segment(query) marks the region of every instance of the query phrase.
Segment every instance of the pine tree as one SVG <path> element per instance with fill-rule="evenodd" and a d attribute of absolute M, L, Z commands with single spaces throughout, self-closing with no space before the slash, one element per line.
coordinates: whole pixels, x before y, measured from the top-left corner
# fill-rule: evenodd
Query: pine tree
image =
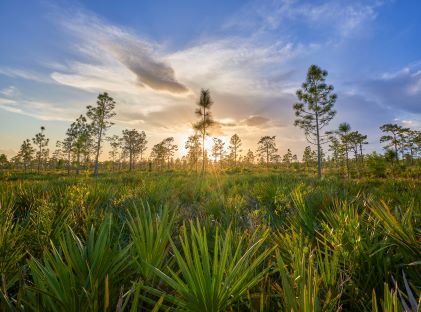
<path fill-rule="evenodd" d="M 266 159 L 266 164 L 268 167 L 270 160 L 271 162 L 273 155 L 279 150 L 276 148 L 275 137 L 276 136 L 264 136 L 263 138 L 262 136 L 258 143 L 258 154 Z"/>
<path fill-rule="evenodd" d="M 26 139 L 22 144 L 18 153 L 18 157 L 23 163 L 24 167 L 24 171 L 26 172 L 28 167 L 30 164 L 33 158 L 33 155 L 35 151 L 36 150 L 32 147 L 31 142 L 29 139 Z"/>
<path fill-rule="evenodd" d="M 321 168 L 322 164 L 321 149 L 321 144 L 324 143 L 324 139 L 321 135 L 321 130 L 332 120 L 336 113 L 333 107 L 336 101 L 337 97 L 333 92 L 333 86 L 325 83 L 328 72 L 312 64 L 308 70 L 306 81 L 302 84 L 302 88 L 296 91 L 299 102 L 294 105 L 295 115 L 297 116 L 294 125 L 298 126 L 304 130 L 308 142 L 317 146 L 318 164 L 318 177 L 321 178 Z"/>
<path fill-rule="evenodd" d="M 239 152 L 241 152 L 240 148 L 242 144 L 240 137 L 236 134 L 234 134 L 231 138 L 229 148 L 232 154 L 232 157 L 234 161 L 234 166 L 236 166 L 237 162 L 237 156 Z"/>
<path fill-rule="evenodd" d="M 200 107 L 195 110 L 196 115 L 200 117 L 200 120 L 194 125 L 194 129 L 200 132 L 202 136 L 202 173 L 206 172 L 205 171 L 205 163 L 206 159 L 205 154 L 205 139 L 208 134 L 208 130 L 214 123 L 214 121 L 211 114 L 210 109 L 213 104 L 213 102 L 210 95 L 210 91 L 202 89 L 201 92 L 200 99 L 197 105 Z"/>
<path fill-rule="evenodd" d="M 37 169 L 38 175 L 40 172 L 40 170 L 42 163 L 44 148 L 48 145 L 49 141 L 49 139 L 44 135 L 45 127 L 43 126 L 40 127 L 41 131 L 35 135 L 36 136 L 32 139 L 33 143 L 37 146 L 37 158 L 38 162 Z"/>
<path fill-rule="evenodd" d="M 196 169 L 196 173 L 198 170 L 198 162 L 200 157 L 201 151 L 201 146 L 200 139 L 199 135 L 196 134 L 189 137 L 185 144 L 185 147 L 188 151 L 187 157 L 191 166 L 194 165 Z"/>
<path fill-rule="evenodd" d="M 94 170 L 93 175 L 97 177 L 98 173 L 99 157 L 101 149 L 101 144 L 105 136 L 106 132 L 114 123 L 109 120 L 117 114 L 114 112 L 115 104 L 116 104 L 113 98 L 109 96 L 107 92 L 102 93 L 104 94 L 99 94 L 97 100 L 95 108 L 91 105 L 87 106 L 87 117 L 91 119 L 92 123 L 91 130 L 92 130 L 92 134 L 96 137 L 95 156 Z"/>

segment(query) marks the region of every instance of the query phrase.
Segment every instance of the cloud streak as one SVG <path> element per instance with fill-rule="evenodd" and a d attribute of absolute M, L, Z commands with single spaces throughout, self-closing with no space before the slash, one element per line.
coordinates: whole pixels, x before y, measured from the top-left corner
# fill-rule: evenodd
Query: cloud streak
<path fill-rule="evenodd" d="M 414 114 L 421 114 L 421 69 L 406 67 L 401 70 L 393 73 L 385 73 L 380 77 L 373 78 L 365 82 L 359 86 L 359 89 L 365 91 L 369 97 L 375 100 L 383 106 L 391 109 Z"/>
<path fill-rule="evenodd" d="M 330 36 L 333 33 L 341 37 L 348 37 L 361 28 L 364 24 L 373 20 L 377 17 L 377 9 L 388 1 L 370 0 L 358 0 L 354 1 L 340 0 L 314 1 L 298 0 L 276 0 L 267 2 L 257 1 L 253 1 L 246 5 L 240 14 L 230 19 L 224 26 L 228 29 L 258 29 L 262 32 L 271 32 L 283 28 L 290 28 L 291 24 L 297 23 L 301 26 L 304 25 L 310 28 L 326 31 L 328 28 Z"/>
<path fill-rule="evenodd" d="M 123 29 L 106 23 L 95 16 L 79 12 L 76 18 L 63 17 L 60 22 L 63 27 L 75 40 L 74 44 L 79 52 L 80 56 L 88 59 L 88 63 L 76 62 L 69 63 L 68 73 L 55 73 L 51 76 L 58 82 L 72 85 L 72 81 L 83 81 L 82 77 L 86 76 L 91 79 L 85 79 L 85 87 L 90 90 L 97 87 L 93 81 L 99 78 L 108 81 L 110 87 L 117 83 L 116 78 L 126 77 L 123 81 L 131 84 L 131 93 L 138 87 L 146 86 L 154 90 L 165 91 L 172 93 L 185 93 L 189 90 L 176 79 L 174 70 L 157 55 L 155 50 L 159 49 L 159 45 L 150 43 Z M 77 87 L 83 87 L 80 83 Z M 112 69 L 108 73 L 107 69 Z"/>
<path fill-rule="evenodd" d="M 64 104 L 50 99 L 47 91 L 45 98 L 32 96 L 26 89 L 24 96 L 7 86 L 1 90 L 0 108 L 44 120 L 60 120 L 68 122 L 83 113 L 86 105 L 94 103 L 97 93 L 107 91 L 117 100 L 117 126 L 143 129 L 151 136 L 161 138 L 167 134 L 187 135 L 196 119 L 194 109 L 201 88 L 209 88 L 215 103 L 212 109 L 215 118 L 219 122 L 212 135 L 231 135 L 237 132 L 243 137 L 244 145 L 255 145 L 260 135 L 278 135 L 288 147 L 302 149 L 305 143 L 301 131 L 293 126 L 292 105 L 296 99 L 295 91 L 305 78 L 305 71 L 310 63 L 321 61 L 323 67 L 331 53 L 337 53 L 331 41 L 349 40 L 361 29 L 376 19 L 380 1 L 348 1 L 342 0 L 312 1 L 277 0 L 269 2 L 256 1 L 246 5 L 243 10 L 223 26 L 223 35 L 195 37 L 188 45 L 178 50 L 171 50 L 165 45 L 146 38 L 130 29 L 113 25 L 89 12 L 78 10 L 67 12 L 59 11 L 52 15 L 52 23 L 60 26 L 64 40 L 62 48 L 71 52 L 43 64 L 48 69 L 48 76 L 25 70 L 0 67 L 0 75 L 55 87 L 71 89 L 84 95 L 77 99 L 66 99 Z M 346 112 L 346 116 L 338 114 L 338 120 L 349 116 L 348 121 L 362 132 L 375 133 L 363 119 L 368 114 L 376 116 L 375 122 L 396 118 L 394 112 L 402 111 L 416 115 L 420 113 L 421 73 L 414 68 L 373 78 L 348 77 L 350 87 L 357 89 L 358 96 L 347 93 L 347 86 L 341 90 L 340 79 L 334 80 L 336 68 L 327 68 L 331 71 L 328 80 L 336 86 L 339 94 L 337 106 L 339 112 Z M 301 31 L 304 36 L 297 36 L 297 28 Z M 377 118 L 381 113 L 384 118 Z"/>

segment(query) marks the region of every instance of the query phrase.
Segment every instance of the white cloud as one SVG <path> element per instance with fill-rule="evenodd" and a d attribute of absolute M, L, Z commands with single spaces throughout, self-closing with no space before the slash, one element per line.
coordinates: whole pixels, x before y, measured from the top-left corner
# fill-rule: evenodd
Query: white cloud
<path fill-rule="evenodd" d="M 298 55 L 304 53 L 304 49 L 301 45 L 296 46 L 291 43 L 277 42 L 267 45 L 253 38 L 232 37 L 224 39 L 197 44 L 191 48 L 170 54 L 167 58 L 173 66 L 181 80 L 187 85 L 196 90 L 202 86 L 219 92 L 243 95 L 257 95 L 265 97 L 279 94 L 287 85 L 286 79 L 282 81 L 275 79 L 282 72 L 282 65 Z"/>
<path fill-rule="evenodd" d="M 343 0 L 330 0 L 322 2 L 318 1 L 292 0 L 277 0 L 264 2 L 256 0 L 250 4 L 245 6 L 241 14 L 234 17 L 225 24 L 225 28 L 258 28 L 262 31 L 272 31 L 278 29 L 289 28 L 289 22 L 299 22 L 301 26 L 306 24 L 316 31 L 322 29 L 328 30 L 330 34 L 337 34 L 343 37 L 351 35 L 367 22 L 374 20 L 377 16 L 376 9 L 386 1 L 372 0 L 357 0 L 353 1 Z"/>
<path fill-rule="evenodd" d="M 0 98 L 0 109 L 11 112 L 18 113 L 24 115 L 33 117 L 42 120 L 52 120 L 69 121 L 73 119 L 72 117 L 76 113 L 74 109 L 68 108 L 59 107 L 54 103 L 37 101 L 29 100 L 14 100 L 10 99 Z"/>
<path fill-rule="evenodd" d="M 48 77 L 20 69 L 0 68 L 0 74 L 49 84 L 54 83 L 60 88 L 68 87 L 83 91 L 83 100 L 67 98 L 65 104 L 52 101 L 48 96 L 36 98 L 26 94 L 20 99 L 0 98 L 0 108 L 45 120 L 71 121 L 84 111 L 86 105 L 94 103 L 97 93 L 107 91 L 117 100 L 117 126 L 144 129 L 152 138 L 177 133 L 186 133 L 195 119 L 194 110 L 200 88 L 210 88 L 215 104 L 212 110 L 220 125 L 215 133 L 230 135 L 236 132 L 240 133 L 246 145 L 255 146 L 260 135 L 275 135 L 291 147 L 300 149 L 304 146 L 302 133 L 292 125 L 293 118 L 292 105 L 298 85 L 295 68 L 302 70 L 305 62 L 329 43 L 324 41 L 301 43 L 301 39 L 290 36 L 285 26 L 290 21 L 311 27 L 317 32 L 322 28 L 333 36 L 347 37 L 376 17 L 376 8 L 379 4 L 372 1 L 331 1 L 323 2 L 284 0 L 269 3 L 255 2 L 255 7 L 248 6 L 243 13 L 226 25 L 226 29 L 245 22 L 254 23 L 251 31 L 212 38 L 203 38 L 178 51 L 171 51 L 164 45 L 142 37 L 131 30 L 112 25 L 89 13 L 62 14 L 54 18 L 64 29 L 63 36 L 71 56 L 42 64 L 50 70 Z M 394 83 L 404 77 L 412 77 L 404 85 L 405 95 L 419 94 L 421 86 L 420 75 L 410 70 L 383 76 L 380 82 L 390 81 Z M 374 111 L 379 108 L 375 105 L 367 108 L 364 101 L 353 96 L 363 89 L 359 86 L 347 95 L 361 102 L 358 118 L 368 109 Z M 7 88 L 1 91 L 3 95 L 13 97 Z M 303 70 L 299 75 L 300 82 L 306 76 Z M 375 90 L 376 95 L 384 91 L 382 87 Z M 348 110 L 356 110 L 349 105 Z M 273 30 L 280 30 L 268 35 Z"/>
<path fill-rule="evenodd" d="M 88 89 L 94 89 L 98 86 L 93 82 L 101 78 L 113 88 L 118 78 L 123 78 L 120 85 L 130 84 L 131 88 L 138 88 L 146 86 L 154 90 L 165 91 L 172 93 L 184 93 L 188 91 L 186 87 L 176 80 L 173 69 L 159 55 L 159 45 L 154 44 L 135 35 L 129 31 L 106 23 L 95 16 L 79 12 L 76 16 L 63 16 L 59 21 L 70 36 L 74 37 L 75 41 L 74 45 L 81 57 L 88 58 L 87 62 L 69 62 L 68 67 L 68 73 L 59 74 L 55 73 L 52 77 L 61 82 L 69 83 L 69 80 L 79 80 L 84 74 L 88 79 L 79 83 L 79 87 L 84 85 Z"/>
<path fill-rule="evenodd" d="M 413 113 L 417 114 L 421 114 L 421 77 L 417 68 L 406 67 L 398 71 L 390 73 L 384 73 L 380 76 L 363 82 L 359 87 L 360 92 L 365 91 L 368 97 L 369 96 L 385 106 L 395 110 Z"/>
<path fill-rule="evenodd" d="M 9 76 L 7 77 L 16 78 L 20 78 L 22 79 L 45 83 L 49 83 L 53 82 L 49 78 L 39 74 L 40 73 L 35 73 L 31 71 L 16 68 L 4 67 L 0 67 L 0 75 Z"/>
<path fill-rule="evenodd" d="M 18 95 L 19 93 L 18 89 L 14 86 L 10 86 L 1 90 L 0 89 L 0 94 L 1 94 L 7 97 L 14 97 Z"/>

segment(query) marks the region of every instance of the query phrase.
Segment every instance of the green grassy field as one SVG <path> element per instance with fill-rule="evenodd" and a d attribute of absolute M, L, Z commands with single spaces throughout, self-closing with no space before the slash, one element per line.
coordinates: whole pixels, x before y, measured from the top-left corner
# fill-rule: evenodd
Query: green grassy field
<path fill-rule="evenodd" d="M 351 180 L 332 178 L 317 179 L 303 175 L 271 171 L 208 173 L 205 177 L 187 172 L 161 172 L 103 175 L 97 178 L 88 176 L 68 177 L 55 174 L 45 175 L 3 174 L 0 186 L 1 217 L 0 226 L 1 305 L 3 310 L 68 311 L 135 311 L 148 310 L 229 311 L 357 311 L 372 310 L 403 311 L 406 307 L 415 309 L 420 296 L 421 276 L 421 181 L 370 179 Z"/>

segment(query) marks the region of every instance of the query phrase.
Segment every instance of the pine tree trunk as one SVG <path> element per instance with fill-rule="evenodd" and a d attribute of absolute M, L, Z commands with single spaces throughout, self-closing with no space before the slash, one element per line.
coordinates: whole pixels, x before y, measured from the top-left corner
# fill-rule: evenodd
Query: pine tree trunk
<path fill-rule="evenodd" d="M 40 146 L 39 154 L 38 157 L 38 161 L 37 172 L 39 175 L 40 171 L 41 155 L 42 151 L 42 147 Z"/>
<path fill-rule="evenodd" d="M 205 137 L 205 132 L 203 132 L 202 137 L 202 173 L 204 173 L 205 169 L 205 149 L 204 145 Z"/>
<path fill-rule="evenodd" d="M 69 177 L 70 173 L 70 151 L 68 153 L 68 157 L 67 170 L 67 174 Z"/>
<path fill-rule="evenodd" d="M 77 176 L 79 173 L 80 159 L 80 153 L 78 150 L 77 154 L 77 158 L 76 171 Z"/>
<path fill-rule="evenodd" d="M 99 157 L 100 147 L 100 146 L 102 135 L 102 129 L 101 127 L 99 134 L 97 144 L 96 155 L 95 160 L 94 171 L 93 175 L 96 176 L 98 176 Z"/>
<path fill-rule="evenodd" d="M 269 168 L 269 149 L 270 148 L 266 147 L 266 154 L 267 154 L 266 158 L 267 162 L 266 161 L 267 165 L 267 168 Z"/>
<path fill-rule="evenodd" d="M 320 180 L 321 176 L 321 150 L 320 141 L 319 128 L 319 124 L 318 115 L 316 112 L 316 129 L 317 143 L 317 147 L 318 165 L 318 177 Z"/>
<path fill-rule="evenodd" d="M 345 146 L 346 160 L 347 176 L 349 178 L 350 178 L 349 165 L 349 161 L 348 150 L 347 146 Z"/>

